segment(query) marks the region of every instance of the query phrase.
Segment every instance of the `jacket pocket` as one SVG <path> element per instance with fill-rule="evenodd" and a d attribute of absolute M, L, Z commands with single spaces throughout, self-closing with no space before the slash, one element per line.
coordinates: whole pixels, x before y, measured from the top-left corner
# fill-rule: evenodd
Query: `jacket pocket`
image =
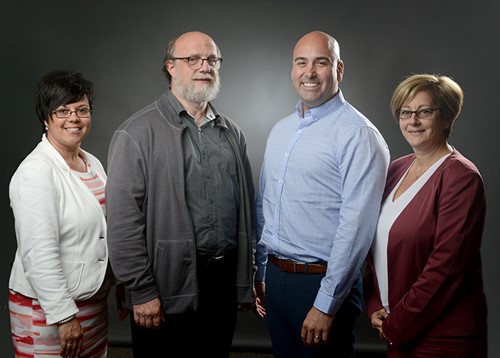
<path fill-rule="evenodd" d="M 76 291 L 79 286 L 80 286 L 82 278 L 84 266 L 84 262 L 75 262 L 63 261 L 62 264 L 63 271 L 65 275 L 69 291 L 72 292 Z"/>

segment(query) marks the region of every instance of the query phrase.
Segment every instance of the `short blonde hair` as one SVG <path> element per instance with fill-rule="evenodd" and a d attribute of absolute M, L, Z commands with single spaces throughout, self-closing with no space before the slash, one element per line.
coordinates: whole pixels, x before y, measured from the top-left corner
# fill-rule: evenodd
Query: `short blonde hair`
<path fill-rule="evenodd" d="M 430 93 L 433 99 L 435 106 L 439 108 L 440 118 L 449 123 L 449 127 L 445 131 L 445 137 L 448 138 L 451 134 L 453 124 L 460 113 L 463 104 L 464 94 L 460 86 L 453 80 L 450 77 L 430 74 L 415 74 L 404 79 L 395 89 L 390 104 L 391 112 L 395 119 L 399 122 L 398 112 L 404 104 L 414 98 L 416 94 L 422 91 L 426 91 Z"/>

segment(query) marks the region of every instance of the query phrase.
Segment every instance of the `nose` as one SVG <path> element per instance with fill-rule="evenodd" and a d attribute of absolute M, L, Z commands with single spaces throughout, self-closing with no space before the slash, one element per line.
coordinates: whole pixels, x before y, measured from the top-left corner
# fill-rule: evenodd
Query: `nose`
<path fill-rule="evenodd" d="M 77 111 L 70 111 L 70 116 L 68 118 L 73 121 L 79 121 L 82 119 L 77 115 Z"/>
<path fill-rule="evenodd" d="M 414 113 L 411 113 L 411 115 L 409 119 L 410 124 L 413 125 L 418 125 L 416 124 L 420 123 L 419 118 L 417 116 L 416 112 L 412 112 Z"/>
<path fill-rule="evenodd" d="M 307 66 L 306 70 L 306 74 L 310 77 L 314 76 L 316 73 L 316 67 L 313 61 Z"/>
<path fill-rule="evenodd" d="M 211 67 L 208 63 L 208 59 L 203 59 L 202 57 L 202 63 L 200 69 L 200 71 L 205 72 L 211 72 L 212 68 Z"/>

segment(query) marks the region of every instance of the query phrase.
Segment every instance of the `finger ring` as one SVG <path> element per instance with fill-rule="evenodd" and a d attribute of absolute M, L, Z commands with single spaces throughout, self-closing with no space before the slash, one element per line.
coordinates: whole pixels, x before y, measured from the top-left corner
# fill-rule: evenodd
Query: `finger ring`
<path fill-rule="evenodd" d="M 317 335 L 315 335 L 314 338 L 315 340 L 319 340 L 319 336 Z"/>

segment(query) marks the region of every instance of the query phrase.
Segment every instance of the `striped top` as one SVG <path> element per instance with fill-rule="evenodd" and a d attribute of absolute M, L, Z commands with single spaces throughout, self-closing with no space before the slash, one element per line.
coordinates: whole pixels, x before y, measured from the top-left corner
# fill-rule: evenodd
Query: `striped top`
<path fill-rule="evenodd" d="M 103 210 L 104 214 L 106 214 L 105 186 L 104 182 L 100 178 L 93 169 L 90 163 L 86 162 L 87 167 L 87 171 L 84 173 L 73 170 L 73 173 L 78 176 L 89 189 L 95 196 L 99 202 Z"/>

